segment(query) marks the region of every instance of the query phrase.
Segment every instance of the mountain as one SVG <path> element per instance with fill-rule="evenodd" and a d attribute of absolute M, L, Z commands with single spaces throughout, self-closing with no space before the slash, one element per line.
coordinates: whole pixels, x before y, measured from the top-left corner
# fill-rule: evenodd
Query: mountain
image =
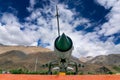
<path fill-rule="evenodd" d="M 85 62 L 89 61 L 94 57 L 90 56 L 87 56 L 89 57 L 80 57 L 79 59 L 80 61 L 85 63 Z"/>
<path fill-rule="evenodd" d="M 0 54 L 10 51 L 14 50 L 18 50 L 23 52 L 27 54 L 35 53 L 40 52 L 48 52 L 52 50 L 49 49 L 40 47 L 32 46 L 0 46 Z"/>
<path fill-rule="evenodd" d="M 116 73 L 120 73 L 120 54 L 110 54 L 108 55 L 101 55 L 97 56 L 86 62 L 87 66 L 89 63 L 89 67 L 92 67 L 92 70 L 93 68 L 96 73 L 98 73 L 96 72 L 103 73 L 107 73 L 105 72 L 106 70 L 109 71 Z M 95 65 L 93 66 L 90 65 Z M 103 70 L 102 71 L 102 69 L 103 69 Z"/>
<path fill-rule="evenodd" d="M 35 46 L 35 49 L 34 47 L 28 47 L 30 48 L 32 49 L 30 50 L 35 52 L 33 53 L 34 52 L 30 53 L 25 53 L 25 51 L 26 49 L 24 48 L 29 48 L 27 47 L 23 47 L 24 49 L 25 50 L 18 49 L 18 46 L 17 48 L 15 47 L 14 46 L 15 50 L 12 50 L 14 48 L 12 48 L 9 46 L 9 48 L 11 48 L 11 51 L 10 49 L 8 49 L 8 46 L 6 50 L 8 52 L 2 53 L 0 55 L 0 69 L 5 70 L 18 69 L 20 68 L 31 71 L 34 71 L 36 62 L 36 58 L 37 60 L 37 70 L 43 70 L 48 68 L 43 68 L 42 65 L 49 63 L 49 62 L 57 59 L 57 57 L 55 53 L 54 52 L 47 49 L 40 48 L 38 49 L 42 49 L 45 51 L 39 50 L 37 50 Z M 77 58 L 73 57 L 72 56 L 72 60 L 76 61 L 77 63 L 81 63 L 80 62 Z M 22 48 L 21 46 L 20 48 Z M 19 50 L 16 50 L 17 49 Z"/>
<path fill-rule="evenodd" d="M 13 51 L 9 51 L 2 54 L 0 54 L 0 69 L 4 70 L 19 69 L 20 68 L 32 71 L 34 71 L 35 66 L 36 58 L 38 59 L 38 63 L 37 64 L 38 70 L 42 69 L 39 67 L 44 64 L 49 62 L 50 60 L 54 60 L 56 58 L 51 50 L 51 52 L 39 52 L 32 54 L 27 54 L 22 51 L 16 50 L 11 50 Z"/>
<path fill-rule="evenodd" d="M 120 54 L 110 54 L 108 55 L 103 55 L 97 56 L 94 58 L 88 61 L 87 62 L 87 63 L 91 63 L 101 65 L 107 65 L 112 66 L 110 65 L 114 66 L 112 65 L 119 66 L 120 66 Z"/>
<path fill-rule="evenodd" d="M 20 68 L 28 70 L 34 70 L 35 62 L 36 56 L 37 56 L 40 55 L 41 55 L 42 58 L 44 52 L 44 54 L 48 54 L 49 52 L 53 52 L 52 51 L 46 48 L 31 46 L 0 46 L 0 69 L 5 70 L 17 69 Z M 39 66 L 41 66 L 42 60 L 41 60 L 38 65 Z M 46 59 L 45 56 L 44 59 Z M 32 55 L 37 55 L 35 56 Z M 38 52 L 38 55 L 37 54 Z"/>
<path fill-rule="evenodd" d="M 6 56 L 7 60 L 9 57 L 11 60 L 12 57 L 23 58 L 26 56 L 26 53 L 23 52 L 18 50 L 10 50 L 12 51 L 5 52 L 5 53 L 0 55 L 0 58 L 5 58 Z"/>
<path fill-rule="evenodd" d="M 43 70 L 47 70 L 48 68 L 43 67 L 43 65 L 49 63 L 49 62 L 57 59 L 57 58 L 56 54 L 52 51 L 46 48 L 39 47 L 35 47 L 31 46 L 33 47 L 17 46 L 0 46 L 0 71 L 1 69 L 4 70 L 8 70 L 17 69 L 21 68 L 25 70 L 34 71 L 35 69 L 36 59 L 37 61 L 37 71 Z M 120 54 L 112 54 L 108 55 L 101 55 L 94 57 L 89 56 L 87 57 L 82 57 L 79 59 L 76 58 L 72 56 L 71 55 L 71 59 L 78 63 L 79 69 L 78 68 L 79 72 L 79 73 L 88 74 L 106 74 L 110 72 L 120 73 Z M 81 64 L 83 65 L 80 65 Z"/>

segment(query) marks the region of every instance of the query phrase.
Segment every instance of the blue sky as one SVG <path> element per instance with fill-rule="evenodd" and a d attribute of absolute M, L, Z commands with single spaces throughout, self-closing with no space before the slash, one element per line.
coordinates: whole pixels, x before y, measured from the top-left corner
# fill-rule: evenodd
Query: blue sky
<path fill-rule="evenodd" d="M 0 43 L 7 45 L 16 45 L 35 46 L 39 46 L 37 45 L 44 47 L 54 50 L 54 41 L 57 36 L 57 27 L 55 13 L 56 15 L 55 6 L 58 5 L 58 6 L 60 17 L 59 16 L 60 24 L 61 35 L 63 32 L 72 38 L 74 44 L 74 48 L 73 55 L 77 57 L 84 56 L 91 56 L 112 54 L 116 54 L 120 53 L 120 21 L 120 0 L 14 0 L 0 0 Z"/>

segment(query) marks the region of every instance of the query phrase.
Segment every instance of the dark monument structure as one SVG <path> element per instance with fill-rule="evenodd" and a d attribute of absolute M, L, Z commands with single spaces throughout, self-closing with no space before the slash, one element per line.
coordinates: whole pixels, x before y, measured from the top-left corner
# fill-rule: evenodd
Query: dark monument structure
<path fill-rule="evenodd" d="M 49 69 L 48 74 L 52 74 L 52 69 L 56 67 L 60 74 L 61 72 L 66 74 L 69 70 L 75 71 L 74 72 L 74 74 L 77 74 L 78 72 L 78 67 L 77 63 L 73 61 L 70 59 L 72 52 L 73 48 L 74 50 L 73 43 L 70 37 L 69 37 L 63 33 L 61 34 L 63 35 L 60 35 L 59 22 L 59 18 L 58 9 L 56 5 L 56 13 L 58 28 L 58 36 L 55 40 L 54 45 L 54 52 L 55 52 L 57 56 L 57 60 L 53 61 L 50 62 L 48 68 L 49 66 Z"/>

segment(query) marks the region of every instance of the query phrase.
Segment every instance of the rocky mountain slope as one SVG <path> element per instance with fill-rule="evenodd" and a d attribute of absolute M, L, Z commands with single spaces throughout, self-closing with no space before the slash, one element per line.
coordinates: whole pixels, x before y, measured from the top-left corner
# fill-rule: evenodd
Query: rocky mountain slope
<path fill-rule="evenodd" d="M 92 59 L 94 58 L 91 56 L 87 56 L 89 57 L 80 57 L 79 59 L 80 61 L 85 63 L 86 62 L 91 60 Z"/>
<path fill-rule="evenodd" d="M 18 69 L 20 68 L 25 69 L 30 71 L 34 71 L 35 68 L 36 58 L 38 62 L 37 63 L 37 70 L 41 70 L 43 69 L 42 65 L 49 63 L 51 61 L 56 60 L 57 56 L 56 55 L 53 51 L 51 51 L 48 49 L 43 48 L 39 47 L 40 48 L 36 47 L 24 47 L 20 46 L 14 47 L 16 46 L 9 47 L 11 46 L 5 46 L 5 48 L 3 45 L 2 49 L 0 48 L 4 53 L 1 53 L 0 56 L 0 69 L 5 70 Z M 72 60 L 74 60 L 79 63 L 80 62 L 77 58 L 73 57 L 72 56 Z M 4 51 L 3 47 L 4 48 L 6 49 Z M 32 51 L 34 52 L 31 52 Z"/>
<path fill-rule="evenodd" d="M 5 70 L 17 69 L 21 68 L 26 70 L 33 71 L 35 70 L 35 66 L 36 58 L 38 62 L 37 64 L 37 68 L 38 72 L 40 70 L 44 70 L 44 67 L 43 69 L 42 65 L 50 62 L 51 61 L 56 59 L 57 58 L 56 54 L 52 51 L 48 49 L 40 47 L 33 47 L 17 46 L 0 46 L 0 69 Z M 119 73 L 120 71 L 120 54 L 112 54 L 108 55 L 102 55 L 94 57 L 82 57 L 82 59 L 80 59 L 80 60 L 74 57 L 72 57 L 70 58 L 78 63 L 78 65 L 82 63 L 82 66 L 79 66 L 79 73 L 88 74 L 106 74 L 110 72 L 112 72 Z"/>
<path fill-rule="evenodd" d="M 111 66 L 115 65 L 116 66 L 120 66 L 120 54 L 110 54 L 108 55 L 103 55 L 97 56 L 94 58 L 88 61 L 87 62 L 87 63 L 91 63 L 101 65 L 107 65 Z"/>

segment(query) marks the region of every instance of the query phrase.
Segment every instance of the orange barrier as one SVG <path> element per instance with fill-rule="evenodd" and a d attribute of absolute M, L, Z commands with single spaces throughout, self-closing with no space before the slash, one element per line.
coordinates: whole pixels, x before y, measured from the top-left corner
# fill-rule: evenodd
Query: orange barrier
<path fill-rule="evenodd" d="M 0 80 L 120 80 L 120 75 L 32 75 L 18 74 L 0 74 Z"/>

